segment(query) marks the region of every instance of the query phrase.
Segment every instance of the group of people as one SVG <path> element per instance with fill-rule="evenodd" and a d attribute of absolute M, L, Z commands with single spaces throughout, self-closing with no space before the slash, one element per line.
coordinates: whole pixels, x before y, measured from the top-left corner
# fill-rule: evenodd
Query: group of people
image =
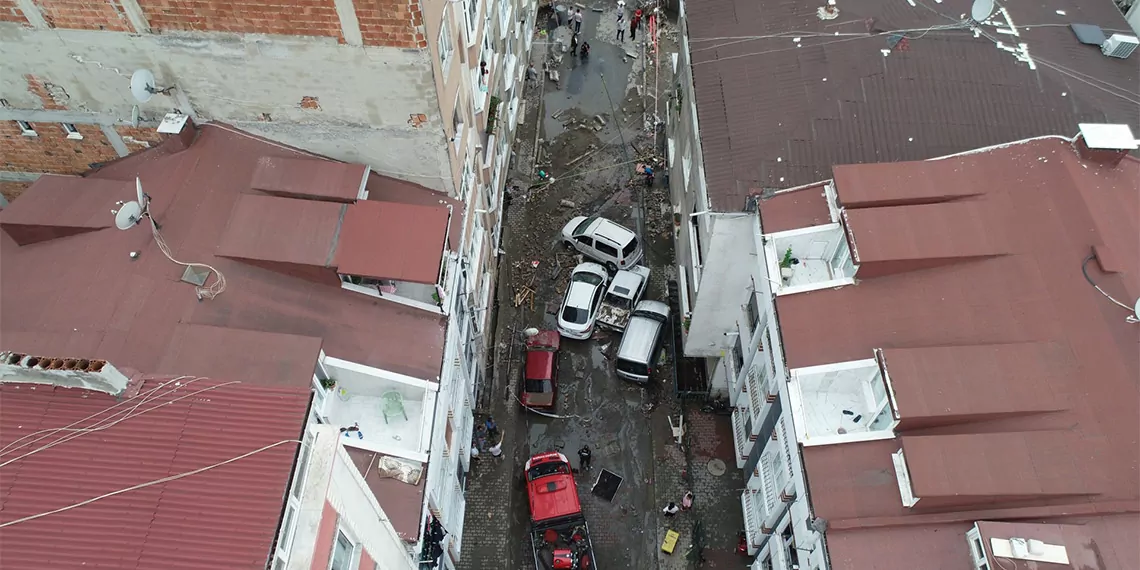
<path fill-rule="evenodd" d="M 502 450 L 503 436 L 493 418 L 489 416 L 484 423 L 477 426 L 475 432 L 470 451 L 470 455 L 472 459 L 479 457 L 481 450 L 485 449 L 490 452 L 492 456 L 497 458 L 501 456 Z M 494 443 L 488 447 L 488 441 L 494 441 Z"/>
<path fill-rule="evenodd" d="M 663 510 L 664 516 L 671 517 L 675 515 L 682 510 L 688 510 L 692 509 L 694 496 L 691 491 L 686 491 L 682 498 L 681 505 L 679 506 L 674 502 L 669 502 Z"/>
<path fill-rule="evenodd" d="M 625 4 L 624 0 L 619 0 L 617 12 L 617 31 L 616 38 L 619 43 L 624 41 L 625 31 L 624 21 L 625 17 Z M 629 23 L 630 40 L 635 42 L 637 30 L 639 29 L 643 16 L 643 11 L 639 8 L 634 11 Z"/>

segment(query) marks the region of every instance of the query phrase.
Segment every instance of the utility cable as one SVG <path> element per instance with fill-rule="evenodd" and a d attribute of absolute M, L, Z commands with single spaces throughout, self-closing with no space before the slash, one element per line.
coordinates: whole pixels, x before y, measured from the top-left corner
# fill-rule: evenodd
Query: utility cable
<path fill-rule="evenodd" d="M 226 386 L 241 383 L 238 381 L 232 381 L 214 385 L 181 396 L 135 413 L 131 413 L 104 425 L 85 429 L 72 433 L 41 447 L 1 463 L 0 469 L 14 462 L 61 444 L 66 443 L 89 433 L 106 430 L 128 419 L 132 419 L 150 411 L 164 407 L 189 397 Z"/>
<path fill-rule="evenodd" d="M 1096 254 L 1091 254 L 1082 262 L 1081 270 L 1084 277 L 1093 287 L 1105 297 L 1117 305 L 1132 313 L 1135 309 L 1117 300 L 1095 283 L 1089 275 L 1087 269 L 1088 263 L 1096 257 Z M 1134 315 L 1129 315 L 1129 322 L 1136 322 Z"/>
<path fill-rule="evenodd" d="M 212 299 L 223 292 L 226 287 L 226 281 L 224 276 L 221 271 L 209 265 L 200 263 L 184 262 L 178 260 L 174 258 L 169 247 L 159 231 L 158 225 L 152 216 L 148 216 L 151 222 L 152 230 L 154 238 L 160 250 L 169 260 L 178 265 L 186 267 L 198 267 L 206 269 L 213 272 L 215 277 L 213 284 L 207 287 L 200 286 L 196 286 L 195 289 L 199 299 Z"/>
<path fill-rule="evenodd" d="M 101 495 L 60 508 L 24 517 L 0 524 L 0 528 L 3 528 L 81 507 L 101 500 L 132 491 L 180 479 L 226 465 L 274 448 L 287 443 L 293 443 L 304 444 L 303 440 L 289 439 L 277 442 L 214 464 L 193 470 L 131 486 Z"/>

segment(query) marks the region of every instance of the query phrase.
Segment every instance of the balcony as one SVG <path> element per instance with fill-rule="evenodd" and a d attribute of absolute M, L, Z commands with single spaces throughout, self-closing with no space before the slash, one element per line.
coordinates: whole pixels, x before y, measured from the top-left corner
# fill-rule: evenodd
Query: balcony
<path fill-rule="evenodd" d="M 751 437 L 746 427 L 747 423 L 745 417 L 748 412 L 741 407 L 735 407 L 731 416 L 734 440 L 734 447 L 737 458 L 737 468 L 743 468 L 746 462 L 752 446 Z"/>
<path fill-rule="evenodd" d="M 815 445 L 894 438 L 894 428 L 898 423 L 898 412 L 893 402 L 893 389 L 877 358 L 842 363 L 793 369 L 788 387 L 790 407 L 793 414 L 797 440 L 804 445 Z"/>
<path fill-rule="evenodd" d="M 741 494 L 742 510 L 744 515 L 746 536 L 747 538 L 749 555 L 754 555 L 756 551 L 763 543 L 765 537 L 762 528 L 764 517 L 760 503 L 758 491 L 747 487 Z"/>
<path fill-rule="evenodd" d="M 423 463 L 427 462 L 438 384 L 326 356 L 323 366 L 329 377 L 336 382 L 330 394 L 325 400 L 322 414 L 331 424 L 343 429 L 343 443 L 347 446 Z"/>
<path fill-rule="evenodd" d="M 853 284 L 856 271 L 849 248 L 849 239 L 842 223 L 831 223 L 824 225 L 769 234 L 765 236 L 765 255 L 769 275 L 773 276 L 777 296 Z"/>

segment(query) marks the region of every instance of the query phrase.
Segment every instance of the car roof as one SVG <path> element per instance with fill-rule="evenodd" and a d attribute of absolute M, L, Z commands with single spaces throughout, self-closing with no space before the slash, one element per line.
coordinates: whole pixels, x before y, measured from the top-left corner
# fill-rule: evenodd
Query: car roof
<path fill-rule="evenodd" d="M 532 351 L 527 354 L 526 360 L 525 373 L 525 379 L 548 380 L 553 378 L 553 373 L 554 363 L 557 357 L 557 353 L 552 351 Z"/>
<path fill-rule="evenodd" d="M 637 288 L 644 280 L 642 276 L 632 271 L 622 270 L 617 272 L 610 286 L 610 291 L 616 286 L 623 287 L 631 292 Z"/>
<path fill-rule="evenodd" d="M 592 297 L 598 286 L 582 282 L 571 282 L 567 292 L 566 300 L 566 304 L 576 307 L 589 308 L 592 304 Z"/>
<path fill-rule="evenodd" d="M 571 278 L 574 274 L 583 272 L 592 273 L 601 276 L 604 280 L 608 280 L 608 273 L 605 268 L 605 267 L 600 264 L 592 262 L 583 262 L 574 267 L 574 268 L 571 272 Z"/>
<path fill-rule="evenodd" d="M 645 300 L 638 302 L 634 309 L 635 312 L 644 311 L 652 312 L 660 315 L 663 317 L 667 317 L 669 313 L 669 307 L 667 304 L 660 301 L 650 300 Z"/>
<path fill-rule="evenodd" d="M 639 362 L 645 362 L 646 357 L 651 357 L 651 351 L 656 340 L 657 328 L 666 326 L 665 324 L 648 318 L 635 316 L 630 319 L 623 334 L 616 358 Z"/>
<path fill-rule="evenodd" d="M 623 244 L 635 237 L 632 231 L 605 218 L 599 218 L 592 232 L 615 242 Z"/>

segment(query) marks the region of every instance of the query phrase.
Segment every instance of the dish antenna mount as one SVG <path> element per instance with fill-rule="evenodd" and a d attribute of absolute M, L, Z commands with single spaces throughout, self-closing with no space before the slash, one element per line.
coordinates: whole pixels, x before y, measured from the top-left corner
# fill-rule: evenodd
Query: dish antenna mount
<path fill-rule="evenodd" d="M 111 211 L 115 216 L 116 227 L 121 230 L 126 230 L 131 228 L 138 224 L 145 217 L 150 217 L 156 228 L 160 228 L 159 224 L 154 220 L 149 211 L 150 197 L 142 190 L 140 178 L 136 177 L 136 200 L 126 202 L 120 201 L 115 204 L 120 208 Z"/>
<path fill-rule="evenodd" d="M 974 0 L 970 13 L 970 19 L 974 22 L 979 24 L 989 18 L 993 13 L 995 9 L 995 0 Z"/>
<path fill-rule="evenodd" d="M 150 100 L 156 94 L 169 95 L 169 92 L 175 87 L 158 88 L 154 74 L 149 69 L 139 69 L 134 72 L 131 77 L 130 84 L 131 93 L 138 102 L 144 103 Z"/>

